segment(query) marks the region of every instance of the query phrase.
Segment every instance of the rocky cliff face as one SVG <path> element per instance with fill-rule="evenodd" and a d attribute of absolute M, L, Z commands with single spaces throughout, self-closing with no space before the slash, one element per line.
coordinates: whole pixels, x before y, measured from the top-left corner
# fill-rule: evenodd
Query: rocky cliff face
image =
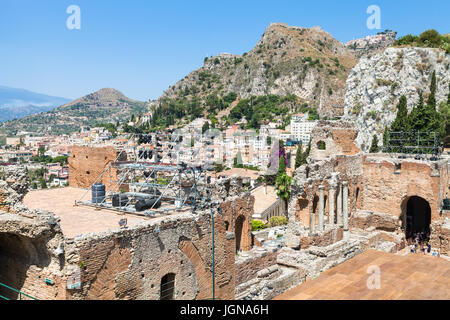
<path fill-rule="evenodd" d="M 191 73 L 164 92 L 160 99 L 165 98 L 175 99 L 184 97 L 189 98 L 194 95 L 203 98 L 211 94 L 222 96 L 234 91 L 242 98 L 272 94 L 282 95 L 293 94 L 304 100 L 310 105 L 318 109 L 320 115 L 332 117 L 342 115 L 343 111 L 345 88 L 345 81 L 351 68 L 356 64 L 357 60 L 353 52 L 329 34 L 318 27 L 309 28 L 293 27 L 278 23 L 274 23 L 267 28 L 261 38 L 252 50 L 242 55 L 223 54 L 205 59 L 204 65 Z"/>
<path fill-rule="evenodd" d="M 377 133 L 381 146 L 383 131 L 386 125 L 390 125 L 396 116 L 396 105 L 402 95 L 407 96 L 408 112 L 417 104 L 419 98 L 418 91 L 422 90 L 425 101 L 430 92 L 429 90 L 432 72 L 436 71 L 437 86 L 436 95 L 437 102 L 446 101 L 450 80 L 450 55 L 438 49 L 426 48 L 387 48 L 384 52 L 376 54 L 370 57 L 362 57 L 358 63 L 351 71 L 347 80 L 347 89 L 345 95 L 345 118 L 356 122 L 359 132 L 356 142 L 361 149 L 365 151 L 369 149 L 373 135 Z"/>

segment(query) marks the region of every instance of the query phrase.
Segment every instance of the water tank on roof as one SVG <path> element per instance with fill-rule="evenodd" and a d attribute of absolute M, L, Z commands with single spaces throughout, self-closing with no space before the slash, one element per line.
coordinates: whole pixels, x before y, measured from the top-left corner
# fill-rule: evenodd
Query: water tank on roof
<path fill-rule="evenodd" d="M 105 197 L 105 185 L 101 183 L 97 183 L 93 184 L 91 189 L 92 191 L 92 203 L 101 203 L 104 201 Z"/>

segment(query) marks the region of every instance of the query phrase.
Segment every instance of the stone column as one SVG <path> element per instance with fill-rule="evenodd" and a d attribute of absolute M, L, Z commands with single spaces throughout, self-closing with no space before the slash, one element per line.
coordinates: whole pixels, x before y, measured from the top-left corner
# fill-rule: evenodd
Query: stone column
<path fill-rule="evenodd" d="M 342 215 L 342 184 L 340 184 L 339 183 L 337 193 L 338 191 L 337 200 L 337 225 L 339 226 L 343 226 Z"/>
<path fill-rule="evenodd" d="M 325 186 L 321 185 L 317 188 L 319 188 L 319 208 L 318 227 L 318 231 L 321 232 L 324 230 L 324 187 Z"/>
<path fill-rule="evenodd" d="M 335 192 L 336 185 L 330 185 L 329 188 L 329 219 L 328 223 L 332 225 L 334 225 L 334 217 L 335 219 L 334 210 Z"/>
<path fill-rule="evenodd" d="M 345 231 L 349 230 L 348 229 L 348 220 L 349 216 L 348 207 L 348 182 L 346 181 L 344 182 L 343 183 L 343 226 Z"/>
<path fill-rule="evenodd" d="M 313 209 L 313 205 L 314 193 L 312 184 L 312 180 L 309 180 L 309 188 L 310 192 L 309 201 L 310 219 L 310 230 L 309 234 L 312 235 L 316 234 L 315 233 L 315 215 Z"/>

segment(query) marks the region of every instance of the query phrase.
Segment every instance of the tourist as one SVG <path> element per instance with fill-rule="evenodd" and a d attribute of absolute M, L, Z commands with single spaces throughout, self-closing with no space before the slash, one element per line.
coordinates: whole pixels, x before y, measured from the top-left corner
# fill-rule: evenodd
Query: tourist
<path fill-rule="evenodd" d="M 410 252 L 413 253 L 415 252 L 415 246 L 416 245 L 412 244 L 410 246 Z"/>
<path fill-rule="evenodd" d="M 436 250 L 433 250 L 433 254 L 431 254 L 435 257 L 437 257 L 437 253 Z"/>
<path fill-rule="evenodd" d="M 427 242 L 427 252 L 430 253 L 431 251 L 431 244 Z"/>

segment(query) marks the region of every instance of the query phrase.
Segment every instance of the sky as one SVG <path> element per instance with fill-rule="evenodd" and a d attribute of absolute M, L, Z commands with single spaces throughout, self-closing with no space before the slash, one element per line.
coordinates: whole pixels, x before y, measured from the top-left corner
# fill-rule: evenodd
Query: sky
<path fill-rule="evenodd" d="M 159 97 L 164 90 L 192 71 L 202 66 L 204 57 L 226 52 L 240 54 L 251 50 L 271 22 L 282 22 L 295 26 L 306 27 L 319 26 L 342 42 L 372 34 L 388 29 L 397 31 L 399 36 L 417 34 L 432 28 L 441 33 L 450 33 L 450 1 L 446 0 L 340 0 L 270 0 L 185 1 L 116 0 L 0 0 L 0 85 L 31 90 L 40 93 L 74 99 L 106 87 L 115 88 L 131 98 L 143 101 Z M 367 13 L 367 9 L 371 4 L 380 7 L 381 29 L 368 29 L 366 21 L 374 12 Z M 71 4 L 80 7 L 80 29 L 69 29 L 66 22 L 74 12 L 65 12 Z"/>

